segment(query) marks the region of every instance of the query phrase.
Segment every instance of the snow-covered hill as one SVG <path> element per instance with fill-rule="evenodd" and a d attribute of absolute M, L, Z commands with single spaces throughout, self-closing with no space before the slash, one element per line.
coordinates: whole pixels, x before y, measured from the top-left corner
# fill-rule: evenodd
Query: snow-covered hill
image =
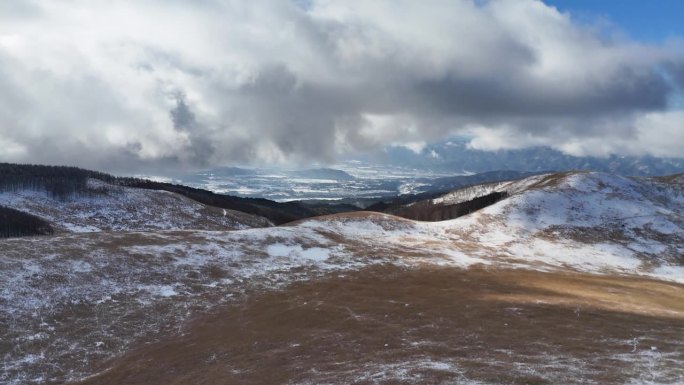
<path fill-rule="evenodd" d="M 494 192 L 505 192 L 511 195 L 525 191 L 554 174 L 542 174 L 518 180 L 489 183 L 480 184 L 458 189 L 431 200 L 431 203 L 437 205 L 452 205 L 468 201 L 478 197 L 484 196 Z"/>
<path fill-rule="evenodd" d="M 416 222 L 384 214 L 352 213 L 309 219 L 287 226 L 235 231 L 170 231 L 70 234 L 45 238 L 0 240 L 0 331 L 0 351 L 5 357 L 1 381 L 10 384 L 71 381 L 92 373 L 91 364 L 126 352 L 133 344 L 183 332 L 184 321 L 196 313 L 263 291 L 278 290 L 295 281 L 312 280 L 332 272 L 349 275 L 373 265 L 396 266 L 409 270 L 425 267 L 467 269 L 515 269 L 597 274 L 615 277 L 644 277 L 684 285 L 684 186 L 676 179 L 633 179 L 598 173 L 568 173 L 533 177 L 521 181 L 495 185 L 508 191 L 511 196 L 471 215 L 443 222 Z M 172 199 L 179 203 L 178 212 L 191 207 L 189 217 L 203 208 L 169 194 L 146 196 L 147 192 L 125 191 L 120 195 L 120 210 L 128 214 L 131 204 L 150 204 L 157 199 Z M 48 218 L 80 224 L 79 211 L 97 209 L 100 198 L 92 198 L 87 206 L 67 206 Z M 683 310 L 669 309 L 669 316 L 684 319 Z M 442 200 L 456 201 L 469 194 L 450 194 Z M 633 312 L 644 314 L 652 308 L 634 306 Z M 139 220 L 144 221 L 159 215 L 156 211 Z M 29 196 L 22 207 L 31 209 Z"/>
<path fill-rule="evenodd" d="M 69 232 L 173 230 L 186 229 L 223 230 L 270 226 L 268 219 L 232 210 L 226 210 L 205 205 L 174 193 L 111 185 L 96 179 L 89 179 L 87 193 L 64 199 L 57 199 L 50 196 L 45 192 L 27 189 L 0 193 L 0 205 L 12 208 L 36 215 L 48 221 L 58 230 Z"/>
<path fill-rule="evenodd" d="M 510 193 L 510 197 L 491 206 L 455 221 L 434 225 L 448 227 L 447 232 L 458 235 L 458 244 L 476 242 L 482 248 L 477 254 L 495 255 L 553 265 L 565 265 L 582 270 L 595 271 L 620 269 L 624 272 L 646 272 L 657 275 L 666 275 L 684 283 L 684 185 L 677 180 L 666 181 L 658 178 L 628 178 L 602 173 L 567 173 L 534 177 L 509 184 L 502 184 L 499 188 Z"/>

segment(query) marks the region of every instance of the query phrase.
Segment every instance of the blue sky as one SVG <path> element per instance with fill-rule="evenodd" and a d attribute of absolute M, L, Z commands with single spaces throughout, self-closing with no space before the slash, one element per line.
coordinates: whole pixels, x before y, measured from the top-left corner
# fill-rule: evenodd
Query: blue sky
<path fill-rule="evenodd" d="M 672 38 L 684 39 L 684 1 L 680 0 L 544 0 L 547 4 L 552 5 L 563 11 L 568 11 L 579 21 L 589 22 L 603 19 L 611 22 L 633 39 L 644 42 L 657 43 Z"/>
<path fill-rule="evenodd" d="M 597 24 L 606 24 L 612 32 L 617 32 L 627 39 L 652 44 L 662 44 L 676 41 L 684 47 L 684 0 L 547 0 L 543 0 L 546 4 L 554 6 L 563 12 L 569 12 L 574 20 L 580 23 Z M 669 103 L 672 108 L 680 109 L 684 108 L 684 96 L 681 91 L 671 94 L 669 98 Z"/>

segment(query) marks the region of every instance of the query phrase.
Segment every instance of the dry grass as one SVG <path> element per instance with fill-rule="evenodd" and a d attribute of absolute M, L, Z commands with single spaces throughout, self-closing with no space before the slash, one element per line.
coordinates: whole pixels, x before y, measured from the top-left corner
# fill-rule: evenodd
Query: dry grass
<path fill-rule="evenodd" d="M 511 270 L 428 268 L 407 270 L 391 266 L 375 266 L 358 272 L 339 274 L 320 280 L 296 283 L 281 291 L 253 295 L 243 302 L 225 307 L 193 321 L 185 334 L 137 347 L 120 358 L 93 368 L 103 372 L 82 384 L 234 384 L 297 383 L 457 383 L 468 381 L 514 384 L 579 383 L 618 384 L 629 380 L 675 382 L 684 379 L 684 343 L 681 338 L 684 325 L 684 286 L 647 279 Z"/>
<path fill-rule="evenodd" d="M 486 298 L 509 302 L 524 303 L 544 303 L 563 306 L 604 310 L 650 316 L 665 317 L 680 320 L 684 319 L 684 293 L 681 285 L 649 280 L 575 274 L 547 274 L 541 275 L 529 272 L 519 272 L 521 278 L 519 282 L 520 287 L 546 292 L 542 295 L 538 291 L 533 294 L 518 293 L 492 294 Z"/>

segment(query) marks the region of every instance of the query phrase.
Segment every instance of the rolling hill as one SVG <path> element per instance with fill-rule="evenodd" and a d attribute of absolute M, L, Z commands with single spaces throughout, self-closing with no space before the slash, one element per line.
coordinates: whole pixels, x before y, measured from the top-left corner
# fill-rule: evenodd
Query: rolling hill
<path fill-rule="evenodd" d="M 681 175 L 664 178 L 628 178 L 602 173 L 577 172 L 545 175 L 458 190 L 430 200 L 431 205 L 453 206 L 499 191 L 507 196 L 468 215 L 437 222 L 422 222 L 383 213 L 355 212 L 304 219 L 282 226 L 231 231 L 172 231 L 67 233 L 45 237 L 0 240 L 0 330 L 4 330 L 0 346 L 5 364 L 0 381 L 8 383 L 83 383 L 87 384 L 292 383 L 676 383 L 684 377 L 684 346 L 680 337 L 684 321 L 684 190 Z"/>
<path fill-rule="evenodd" d="M 58 231 L 69 232 L 127 231 L 175 230 L 186 229 L 225 230 L 271 226 L 271 222 L 265 218 L 233 210 L 223 209 L 203 204 L 176 193 L 143 189 L 118 185 L 91 178 L 87 180 L 86 189 L 79 193 L 66 197 L 55 197 L 39 189 L 22 189 L 0 193 L 0 204 L 37 216 L 47 221 Z"/>

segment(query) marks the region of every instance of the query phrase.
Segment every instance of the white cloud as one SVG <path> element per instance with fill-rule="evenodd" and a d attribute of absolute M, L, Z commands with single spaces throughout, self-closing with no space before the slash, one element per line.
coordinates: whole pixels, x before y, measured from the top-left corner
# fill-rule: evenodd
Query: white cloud
<path fill-rule="evenodd" d="M 684 157 L 684 110 L 639 113 L 627 117 L 591 122 L 595 127 L 586 135 L 573 135 L 573 129 L 562 125 L 558 126 L 548 123 L 549 130 L 537 135 L 532 131 L 527 131 L 513 126 L 487 127 L 481 126 L 468 128 L 473 138 L 468 144 L 469 148 L 483 150 L 518 149 L 533 146 L 548 146 L 574 156 L 605 156 L 616 154 L 639 156 L 650 155 L 658 157 L 666 157 L 679 158 Z M 577 122 L 565 121 L 571 125 Z"/>
<path fill-rule="evenodd" d="M 639 153 L 660 156 L 682 156 L 681 112 L 667 110 L 676 88 L 663 75 L 684 63 L 680 45 L 648 46 L 625 40 L 609 40 L 585 26 L 574 25 L 569 16 L 535 0 L 496 0 L 485 2 L 438 0 L 310 1 L 304 8 L 294 2 L 205 0 L 191 2 L 152 0 L 129 1 L 75 0 L 58 2 L 46 0 L 8 1 L 0 7 L 0 136 L 7 145 L 0 160 L 64 163 L 103 168 L 134 168 L 144 165 L 194 165 L 207 163 L 246 162 L 266 163 L 327 161 L 344 152 L 374 150 L 389 144 L 412 146 L 466 130 L 477 135 L 470 146 L 486 149 L 549 145 L 573 154 Z M 169 117 L 181 92 L 195 120 L 191 127 L 176 128 Z"/>
<path fill-rule="evenodd" d="M 0 157 L 10 160 L 20 159 L 21 157 L 26 155 L 26 148 L 22 145 L 11 140 L 4 138 L 0 138 Z"/>
<path fill-rule="evenodd" d="M 629 147 L 629 152 L 636 154 L 649 154 L 661 157 L 684 157 L 684 111 L 667 111 L 665 112 L 654 112 L 641 115 L 635 122 L 636 132 L 636 140 L 631 140 L 625 145 Z"/>

